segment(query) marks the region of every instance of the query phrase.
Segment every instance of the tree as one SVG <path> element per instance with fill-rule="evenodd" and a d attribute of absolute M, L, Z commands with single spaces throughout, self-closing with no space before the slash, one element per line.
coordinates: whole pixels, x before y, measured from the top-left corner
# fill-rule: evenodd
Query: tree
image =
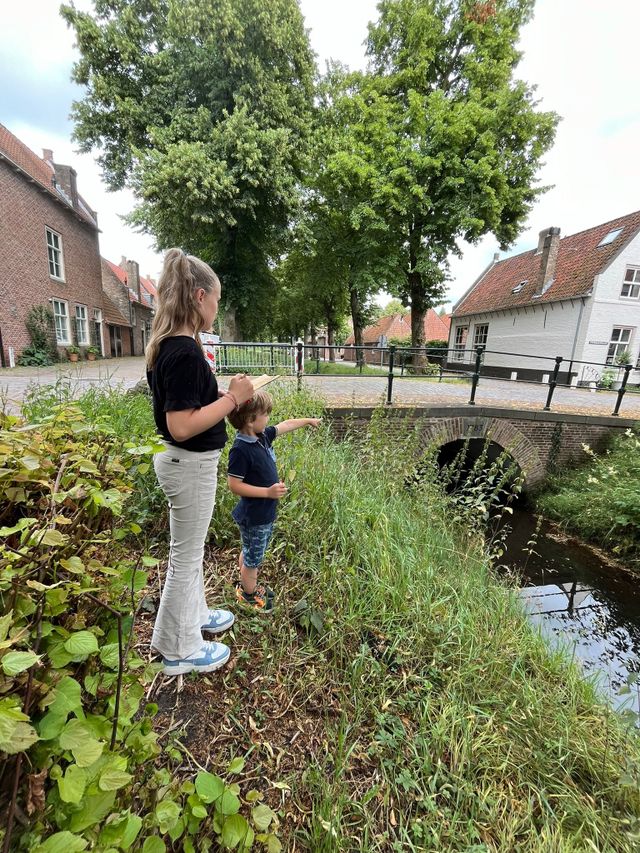
<path fill-rule="evenodd" d="M 351 314 L 358 361 L 362 361 L 363 329 L 370 320 L 373 294 L 388 284 L 389 277 L 397 274 L 397 264 L 386 217 L 370 205 L 374 172 L 359 141 L 367 131 L 361 126 L 362 112 L 358 99 L 361 75 L 351 74 L 338 64 L 332 64 L 319 87 L 313 146 L 312 169 L 306 177 L 307 192 L 302 226 L 308 235 L 309 256 L 307 266 L 317 294 L 324 294 L 325 316 L 332 316 L 331 326 L 336 324 L 345 301 Z"/>
<path fill-rule="evenodd" d="M 95 14 L 78 12 L 72 5 L 62 6 L 62 15 L 74 29 L 81 56 L 73 71 L 74 80 L 87 88 L 85 98 L 74 105 L 75 137 L 85 152 L 98 147 L 104 177 L 110 188 L 132 187 L 139 201 L 130 221 L 154 236 L 159 249 L 176 245 L 203 258 L 222 276 L 224 303 L 237 314 L 242 332 L 256 334 L 265 324 L 275 285 L 273 267 L 286 245 L 289 224 L 299 202 L 299 184 L 308 148 L 315 67 L 301 13 L 294 0 L 96 0 Z"/>
<path fill-rule="evenodd" d="M 403 305 L 399 298 L 392 298 L 383 306 L 378 306 L 374 312 L 374 320 L 378 320 L 383 317 L 399 315 L 405 316 L 409 314 L 409 308 Z"/>
<path fill-rule="evenodd" d="M 537 111 L 532 90 L 513 76 L 521 54 L 515 49 L 521 27 L 532 15 L 533 0 L 380 0 L 380 20 L 369 28 L 368 50 L 372 72 L 363 79 L 360 102 L 363 112 L 358 126 L 367 130 L 358 143 L 367 152 L 373 174 L 371 206 L 388 219 L 403 272 L 396 294 L 411 305 L 413 347 L 424 344 L 424 316 L 429 307 L 442 303 L 450 253 L 460 254 L 458 241 L 477 242 L 482 236 L 493 232 L 504 249 L 516 238 L 536 197 L 546 189 L 535 185 L 541 159 L 553 141 L 558 118 L 554 113 Z"/>

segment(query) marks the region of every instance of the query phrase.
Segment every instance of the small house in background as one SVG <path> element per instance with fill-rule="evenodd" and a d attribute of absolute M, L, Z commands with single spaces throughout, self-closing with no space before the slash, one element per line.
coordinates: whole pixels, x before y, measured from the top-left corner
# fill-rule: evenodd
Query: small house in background
<path fill-rule="evenodd" d="M 31 342 L 26 323 L 30 310 L 38 306 L 49 307 L 53 315 L 55 341 L 61 355 L 66 356 L 66 346 L 104 348 L 103 300 L 97 215 L 78 191 L 76 171 L 70 166 L 55 163 L 52 150 L 44 150 L 42 158 L 33 152 L 4 126 L 0 124 L 0 285 L 0 364 L 7 367 Z"/>
<path fill-rule="evenodd" d="M 473 363 L 477 346 L 485 346 L 483 374 L 512 379 L 546 381 L 553 370 L 556 356 L 562 356 L 559 379 L 574 385 L 591 385 L 619 375 L 621 362 L 634 364 L 629 382 L 640 382 L 640 210 L 562 239 L 556 227 L 541 230 L 537 248 L 500 261 L 498 254 L 453 308 L 449 341 L 449 367 L 468 369 Z"/>
<path fill-rule="evenodd" d="M 102 285 L 105 296 L 105 319 L 108 335 L 108 351 L 104 354 L 114 357 L 143 355 L 151 333 L 151 324 L 157 298 L 157 291 L 154 283 L 150 278 L 141 276 L 138 263 L 122 257 L 119 265 L 102 258 Z"/>
<path fill-rule="evenodd" d="M 411 341 L 411 315 L 396 314 L 382 317 L 377 323 L 366 327 L 363 331 L 364 357 L 365 362 L 372 365 L 383 365 L 388 363 L 388 350 L 389 342 L 402 341 L 409 345 Z M 425 342 L 436 341 L 446 342 L 449 334 L 449 317 L 445 315 L 439 315 L 434 309 L 430 308 L 425 315 L 424 328 Z M 352 333 L 347 339 L 344 346 L 344 361 L 356 361 L 355 337 Z M 374 346 L 378 351 L 368 349 Z"/>

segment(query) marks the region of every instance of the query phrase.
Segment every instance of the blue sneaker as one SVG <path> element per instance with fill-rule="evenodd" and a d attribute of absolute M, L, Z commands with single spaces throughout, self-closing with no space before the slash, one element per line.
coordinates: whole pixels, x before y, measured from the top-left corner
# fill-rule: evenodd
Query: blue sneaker
<path fill-rule="evenodd" d="M 207 673 L 218 669 L 225 665 L 229 659 L 231 653 L 229 647 L 221 643 L 205 641 L 200 649 L 187 658 L 174 660 L 170 660 L 163 657 L 163 673 L 168 676 L 182 675 L 192 672 Z"/>
<path fill-rule="evenodd" d="M 227 630 L 234 624 L 235 618 L 231 612 L 221 609 L 209 610 L 209 618 L 207 622 L 201 626 L 201 629 L 215 634 L 223 632 Z"/>

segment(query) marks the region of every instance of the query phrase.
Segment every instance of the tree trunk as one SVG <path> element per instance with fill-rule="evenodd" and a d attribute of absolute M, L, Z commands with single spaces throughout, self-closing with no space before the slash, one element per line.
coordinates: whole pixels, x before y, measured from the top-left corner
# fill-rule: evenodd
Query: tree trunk
<path fill-rule="evenodd" d="M 359 295 L 355 287 L 350 287 L 350 301 L 351 313 L 353 324 L 356 353 L 356 362 L 358 366 L 364 365 L 363 336 L 363 331 L 364 327 L 362 306 L 359 297 Z"/>
<path fill-rule="evenodd" d="M 223 313 L 221 325 L 221 340 L 224 342 L 232 342 L 238 340 L 238 326 L 235 307 L 228 307 Z"/>
<path fill-rule="evenodd" d="M 420 244 L 421 235 L 419 227 L 411 227 L 409 234 L 409 254 L 410 268 L 407 275 L 411 300 L 411 346 L 415 351 L 413 355 L 413 367 L 415 373 L 424 373 L 426 364 L 424 322 L 425 316 L 429 306 L 425 293 L 421 274 L 417 269 L 417 255 Z"/>
<path fill-rule="evenodd" d="M 334 324 L 331 318 L 327 318 L 327 341 L 329 349 L 329 362 L 335 362 L 335 350 L 333 349 L 335 338 L 335 333 Z"/>

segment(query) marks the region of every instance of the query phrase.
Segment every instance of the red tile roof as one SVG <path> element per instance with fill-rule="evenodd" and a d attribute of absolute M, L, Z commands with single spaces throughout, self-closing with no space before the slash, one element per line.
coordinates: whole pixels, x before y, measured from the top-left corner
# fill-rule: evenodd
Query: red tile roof
<path fill-rule="evenodd" d="M 43 187 L 59 202 L 69 208 L 84 221 L 97 228 L 97 224 L 92 214 L 90 207 L 82 197 L 78 195 L 78 208 L 73 207 L 66 195 L 62 194 L 57 188 L 54 180 L 55 174 L 54 168 L 46 161 L 38 156 L 7 129 L 4 125 L 0 124 L 0 156 L 8 160 L 23 173 Z"/>
<path fill-rule="evenodd" d="M 131 327 L 131 323 L 127 320 L 110 298 L 103 292 L 103 318 L 107 324 L 119 326 Z"/>
<path fill-rule="evenodd" d="M 552 284 L 540 297 L 533 299 L 541 256 L 534 249 L 493 264 L 474 286 L 454 307 L 453 316 L 462 316 L 561 300 L 588 294 L 592 288 L 594 277 L 603 270 L 614 257 L 640 231 L 640 211 L 635 212 L 561 239 Z M 599 243 L 609 232 L 621 228 L 623 229 L 620 235 L 610 243 L 599 247 Z M 517 293 L 512 292 L 514 287 L 526 280 L 527 284 Z"/>
<path fill-rule="evenodd" d="M 363 341 L 365 345 L 377 345 L 380 337 L 403 339 L 411 339 L 411 319 L 410 314 L 404 316 L 400 314 L 383 316 L 377 323 L 366 327 L 363 331 Z M 424 316 L 425 341 L 437 340 L 448 341 L 450 322 L 450 316 L 441 317 L 431 307 Z M 346 340 L 345 345 L 352 345 L 356 342 L 352 333 Z"/>
<path fill-rule="evenodd" d="M 137 296 L 131 288 L 129 288 L 127 278 L 127 271 L 120 266 L 111 262 L 105 258 L 101 258 L 104 262 L 121 283 L 128 289 L 130 302 L 138 302 Z M 157 300 L 157 291 L 153 282 L 149 279 L 139 275 L 141 286 L 147 295 L 146 300 L 143 296 L 143 301 L 147 303 L 147 308 L 152 304 L 152 300 L 147 297 L 153 297 L 153 300 Z"/>

